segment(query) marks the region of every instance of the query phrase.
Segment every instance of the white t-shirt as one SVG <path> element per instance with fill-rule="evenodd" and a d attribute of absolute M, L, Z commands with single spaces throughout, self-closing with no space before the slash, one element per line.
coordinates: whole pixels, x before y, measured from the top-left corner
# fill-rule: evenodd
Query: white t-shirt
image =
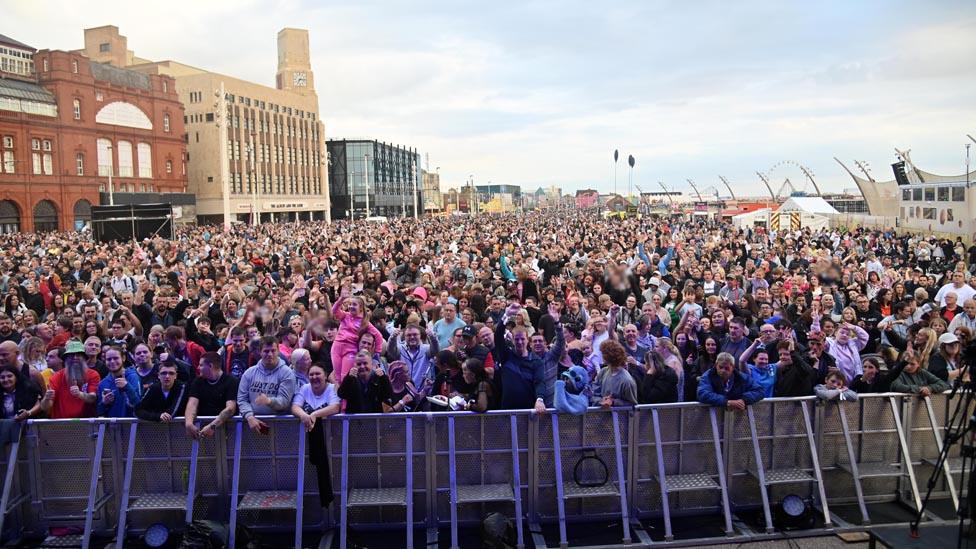
<path fill-rule="evenodd" d="M 310 384 L 303 385 L 294 395 L 292 403 L 301 406 L 306 413 L 310 413 L 333 404 L 339 404 L 340 400 L 337 394 L 335 384 L 329 383 L 321 395 L 315 395 Z"/>

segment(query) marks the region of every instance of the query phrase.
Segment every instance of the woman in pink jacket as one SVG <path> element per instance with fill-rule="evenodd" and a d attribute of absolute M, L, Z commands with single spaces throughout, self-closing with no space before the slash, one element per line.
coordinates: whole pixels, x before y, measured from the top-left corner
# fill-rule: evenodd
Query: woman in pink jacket
<path fill-rule="evenodd" d="M 365 330 L 374 336 L 375 353 L 381 353 L 384 341 L 380 332 L 364 317 L 365 303 L 360 297 L 349 297 L 343 289 L 343 294 L 332 307 L 333 318 L 339 323 L 339 330 L 331 349 L 331 356 L 336 383 L 341 383 L 346 373 L 352 368 L 358 347 L 358 343 L 361 333 Z"/>

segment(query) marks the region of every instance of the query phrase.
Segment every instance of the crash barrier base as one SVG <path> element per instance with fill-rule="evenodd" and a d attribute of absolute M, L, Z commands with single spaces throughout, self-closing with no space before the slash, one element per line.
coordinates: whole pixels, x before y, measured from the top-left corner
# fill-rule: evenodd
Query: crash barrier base
<path fill-rule="evenodd" d="M 812 397 L 767 399 L 739 413 L 688 402 L 591 411 L 580 416 L 514 411 L 338 415 L 326 420 L 324 436 L 335 502 L 324 511 L 319 500 L 317 474 L 323 464 L 310 462 L 305 427 L 291 416 L 261 418 L 271 427 L 268 434 L 253 433 L 240 418 L 233 418 L 210 438 L 189 439 L 181 419 L 167 425 L 126 419 L 30 420 L 22 438 L 10 444 L 5 455 L 0 527 L 5 539 L 42 536 L 55 526 L 81 529 L 80 542 L 86 549 L 93 535 L 115 537 L 117 547 L 158 521 L 175 528 L 203 517 L 230 524 L 228 542 L 233 547 L 238 524 L 257 531 L 294 532 L 294 547 L 301 547 L 304 531 L 331 530 L 341 549 L 345 549 L 348 529 L 387 529 L 409 547 L 438 542 L 439 531 L 449 532 L 451 548 L 459 545 L 459 528 L 477 525 L 488 511 L 498 511 L 513 519 L 517 545 L 522 547 L 529 536 L 538 548 L 552 542 L 568 546 L 567 524 L 599 521 L 620 524 L 615 544 L 654 544 L 642 521 L 663 521 L 663 543 L 688 544 L 674 537 L 673 522 L 676 517 L 715 515 L 730 541 L 776 538 L 776 510 L 787 495 L 798 495 L 818 517 L 818 527 L 804 535 L 861 529 L 871 524 L 868 504 L 894 501 L 917 510 L 943 441 L 943 424 L 951 407 L 945 395 L 922 398 L 891 393 L 861 396 L 859 402 L 821 403 Z M 944 479 L 935 494 L 957 507 L 965 489 L 958 485 L 958 449 L 943 469 Z M 857 505 L 861 524 L 843 522 L 829 509 L 837 505 Z M 760 517 L 758 530 L 745 526 L 736 513 L 754 512 Z M 543 537 L 541 525 L 553 525 L 559 540 Z M 415 531 L 426 532 L 426 539 L 415 539 Z"/>

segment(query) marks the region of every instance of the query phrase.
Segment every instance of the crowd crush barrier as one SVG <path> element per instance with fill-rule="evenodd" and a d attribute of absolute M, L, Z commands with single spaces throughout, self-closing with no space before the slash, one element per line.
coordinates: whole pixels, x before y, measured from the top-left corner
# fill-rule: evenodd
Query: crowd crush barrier
<path fill-rule="evenodd" d="M 519 548 L 531 537 L 537 548 L 556 539 L 542 535 L 542 525 L 552 525 L 560 546 L 568 546 L 567 524 L 594 521 L 620 523 L 618 543 L 641 545 L 676 542 L 671 523 L 678 516 L 710 515 L 720 518 L 728 538 L 756 539 L 757 533 L 740 527 L 736 511 L 759 511 L 766 534 L 774 532 L 774 508 L 785 494 L 801 494 L 817 513 L 819 530 L 863 527 L 871 523 L 868 504 L 897 501 L 917 510 L 942 445 L 944 423 L 953 405 L 944 394 L 925 397 L 889 393 L 862 396 L 858 402 L 824 403 L 812 397 L 766 399 L 739 413 L 688 402 L 590 411 L 581 416 L 515 411 L 336 415 L 324 424 L 335 504 L 325 511 L 319 505 L 317 470 L 307 457 L 308 444 L 304 426 L 292 416 L 266 417 L 271 433 L 254 434 L 241 418 L 233 418 L 212 437 L 193 440 L 186 435 L 182 419 L 165 425 L 128 419 L 30 420 L 4 453 L 0 527 L 4 540 L 45 535 L 53 526 L 78 528 L 77 543 L 86 549 L 94 535 L 116 540 L 117 548 L 156 521 L 176 526 L 205 517 L 228 523 L 231 546 L 238 523 L 258 531 L 294 532 L 294 546 L 301 547 L 304 533 L 324 528 L 345 549 L 349 528 L 399 531 L 408 547 L 436 544 L 442 532 L 450 532 L 450 547 L 459 546 L 459 528 L 477 524 L 488 510 L 514 518 Z M 960 497 L 958 449 L 954 449 L 935 494 L 958 507 Z M 860 510 L 861 524 L 846 524 L 831 513 L 831 506 L 853 504 Z M 663 534 L 655 543 L 641 521 L 663 521 Z"/>

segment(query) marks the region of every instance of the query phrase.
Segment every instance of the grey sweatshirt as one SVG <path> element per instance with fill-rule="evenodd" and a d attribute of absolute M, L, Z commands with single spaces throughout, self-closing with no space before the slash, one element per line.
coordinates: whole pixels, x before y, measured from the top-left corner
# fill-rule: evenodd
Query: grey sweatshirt
<path fill-rule="evenodd" d="M 252 415 L 274 415 L 286 413 L 290 408 L 296 385 L 296 378 L 293 370 L 279 357 L 277 366 L 269 371 L 261 362 L 247 369 L 242 376 L 239 383 L 237 398 L 239 412 L 244 419 Z M 270 405 L 259 405 L 254 402 L 261 393 L 267 395 L 272 401 Z"/>

